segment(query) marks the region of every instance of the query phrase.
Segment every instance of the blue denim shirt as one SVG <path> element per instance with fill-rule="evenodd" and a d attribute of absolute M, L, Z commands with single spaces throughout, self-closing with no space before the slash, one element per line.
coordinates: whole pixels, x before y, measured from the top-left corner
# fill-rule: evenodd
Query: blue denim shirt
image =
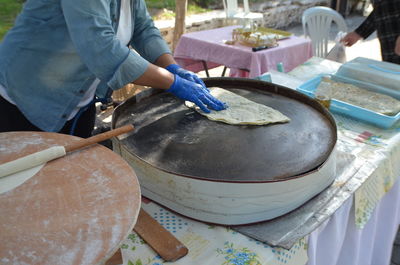
<path fill-rule="evenodd" d="M 116 37 L 120 8 L 120 0 L 28 0 L 24 6 L 23 10 L 16 20 L 15 25 L 7 34 L 0 46 L 0 82 L 6 89 L 8 94 L 29 121 L 44 131 L 59 131 L 65 123 L 69 115 L 97 76 L 101 81 L 96 92 L 98 96 L 104 96 L 109 88 L 116 90 L 141 76 L 147 69 L 149 62 L 153 62 L 164 53 L 170 53 L 168 46 L 162 38 L 159 31 L 154 25 L 147 11 L 144 0 L 131 0 L 132 28 L 132 36 L 130 44 L 136 52 L 122 45 Z"/>

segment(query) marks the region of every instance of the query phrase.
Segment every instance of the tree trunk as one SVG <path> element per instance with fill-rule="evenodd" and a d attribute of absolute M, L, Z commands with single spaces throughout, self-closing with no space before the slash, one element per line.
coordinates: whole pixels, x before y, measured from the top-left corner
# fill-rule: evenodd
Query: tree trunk
<path fill-rule="evenodd" d="M 182 34 L 184 33 L 185 29 L 185 20 L 187 8 L 187 0 L 176 0 L 175 19 L 175 25 L 173 37 L 172 49 L 175 50 L 175 48 Z"/>

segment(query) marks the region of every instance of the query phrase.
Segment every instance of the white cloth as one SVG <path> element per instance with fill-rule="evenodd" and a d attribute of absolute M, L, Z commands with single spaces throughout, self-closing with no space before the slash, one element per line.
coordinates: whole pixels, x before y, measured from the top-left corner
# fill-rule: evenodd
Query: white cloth
<path fill-rule="evenodd" d="M 130 5 L 130 0 L 122 0 L 121 3 L 120 15 L 118 27 L 116 37 L 120 41 L 122 45 L 127 46 L 129 43 L 131 38 L 132 30 L 131 10 Z M 80 109 L 85 106 L 89 104 L 94 97 L 97 87 L 101 80 L 96 79 L 85 93 L 84 95 L 76 107 L 69 116 L 68 119 L 69 120 L 73 119 Z M 14 101 L 9 97 L 5 87 L 0 84 L 0 95 L 9 102 L 16 106 Z"/>
<path fill-rule="evenodd" d="M 124 46 L 128 45 L 132 36 L 132 22 L 131 13 L 130 0 L 122 0 L 121 2 L 121 6 L 119 22 L 116 36 Z"/>
<path fill-rule="evenodd" d="M 400 221 L 400 182 L 398 179 L 393 187 L 382 199 L 375 209 L 370 219 L 363 229 L 358 229 L 355 224 L 354 215 L 354 201 L 353 197 L 344 203 L 326 223 L 310 234 L 309 242 L 308 255 L 309 259 L 307 265 L 390 265 L 392 247 Z"/>

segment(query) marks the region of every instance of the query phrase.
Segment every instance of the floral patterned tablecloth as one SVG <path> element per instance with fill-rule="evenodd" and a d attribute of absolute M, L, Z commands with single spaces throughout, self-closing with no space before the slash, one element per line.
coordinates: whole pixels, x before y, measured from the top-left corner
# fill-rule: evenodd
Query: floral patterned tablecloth
<path fill-rule="evenodd" d="M 135 233 L 130 234 L 121 247 L 122 254 L 124 261 L 124 265 L 159 265 L 163 264 L 180 265 L 301 265 L 307 263 L 307 247 L 306 240 L 302 239 L 289 250 L 278 248 L 274 248 L 245 236 L 226 227 L 210 225 L 192 220 L 175 214 L 156 204 L 145 199 L 141 206 L 154 218 L 184 244 L 189 250 L 188 255 L 175 262 L 165 262 Z"/>
<path fill-rule="evenodd" d="M 259 242 L 227 228 L 220 226 L 212 226 L 177 215 L 150 201 L 145 201 L 142 206 L 145 210 L 189 248 L 189 255 L 175 262 L 165 264 L 181 265 L 185 264 L 196 265 L 260 265 L 302 265 L 307 263 L 307 237 L 301 239 L 289 250 L 271 247 L 266 244 Z M 356 226 L 362 229 L 368 221 L 374 208 L 383 196 L 393 185 L 400 172 L 400 163 L 398 159 L 400 155 L 400 123 L 388 130 L 381 129 L 371 125 L 340 115 L 333 114 L 338 127 L 338 142 L 337 147 L 339 151 L 355 155 L 360 162 L 364 160 L 359 180 L 359 187 L 354 194 L 354 210 Z M 163 260 L 144 242 L 133 232 L 123 243 L 121 247 L 124 265 L 159 265 L 164 264 Z M 320 59 L 314 63 L 321 63 Z M 288 74 L 288 83 L 291 78 Z"/>
<path fill-rule="evenodd" d="M 189 248 L 189 255 L 175 262 L 164 264 L 182 265 L 190 264 L 213 265 L 281 265 L 285 264 L 302 265 L 307 263 L 307 237 L 300 240 L 289 250 L 271 247 L 265 244 L 252 239 L 225 227 L 219 226 L 212 226 L 177 215 L 152 202 L 145 200 L 142 206 L 145 210 Z M 338 128 L 338 150 L 354 155 L 365 160 L 365 168 L 364 178 L 360 178 L 360 188 L 354 193 L 355 207 L 355 220 L 357 227 L 362 228 L 368 221 L 374 208 L 382 197 L 393 185 L 400 172 L 400 164 L 396 160 L 400 155 L 400 124 L 389 130 L 385 130 L 339 115 L 334 115 Z M 160 265 L 164 262 L 153 250 L 133 232 L 124 242 L 121 247 L 125 265 Z"/>
<path fill-rule="evenodd" d="M 393 185 L 400 173 L 400 165 L 399 161 L 400 153 L 400 123 L 397 123 L 393 128 L 384 130 L 362 122 L 339 115 L 334 115 L 338 129 L 338 141 L 344 151 L 355 155 L 365 161 L 364 168 L 370 167 L 366 173 L 367 177 L 358 190 L 354 193 L 355 205 L 355 220 L 357 227 L 363 228 L 368 221 L 372 212 L 379 201 Z"/>

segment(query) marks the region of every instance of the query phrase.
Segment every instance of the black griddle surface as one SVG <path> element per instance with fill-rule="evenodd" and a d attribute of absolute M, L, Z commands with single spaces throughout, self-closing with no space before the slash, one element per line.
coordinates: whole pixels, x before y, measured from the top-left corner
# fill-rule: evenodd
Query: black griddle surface
<path fill-rule="evenodd" d="M 291 179 L 316 168 L 324 162 L 331 152 L 336 141 L 336 127 L 331 115 L 313 100 L 291 89 L 264 82 L 246 79 L 226 78 L 206 79 L 207 86 L 218 86 L 229 90 L 257 103 L 264 104 L 278 110 L 291 119 L 289 123 L 256 126 L 252 125 L 240 126 L 226 124 L 209 120 L 195 111 L 184 106 L 183 102 L 168 93 L 157 90 L 148 91 L 133 98 L 120 105 L 114 112 L 113 121 L 113 127 L 118 127 L 130 123 L 135 126 L 134 132 L 128 137 L 122 140 L 122 144 L 133 154 L 153 166 L 165 171 L 183 176 L 216 181 L 243 182 L 258 182 L 281 181 Z"/>

